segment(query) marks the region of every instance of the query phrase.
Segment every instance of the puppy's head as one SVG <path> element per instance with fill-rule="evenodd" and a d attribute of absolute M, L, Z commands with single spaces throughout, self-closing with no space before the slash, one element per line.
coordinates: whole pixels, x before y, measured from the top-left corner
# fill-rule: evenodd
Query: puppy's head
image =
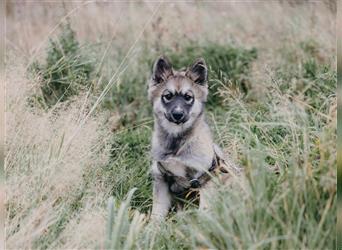
<path fill-rule="evenodd" d="M 154 115 L 163 129 L 173 134 L 179 134 L 192 127 L 197 118 L 202 115 L 208 92 L 207 77 L 207 67 L 203 59 L 198 59 L 187 69 L 183 71 L 175 71 L 166 57 L 159 57 L 154 64 L 153 70 L 148 92 L 150 101 L 152 102 Z"/>

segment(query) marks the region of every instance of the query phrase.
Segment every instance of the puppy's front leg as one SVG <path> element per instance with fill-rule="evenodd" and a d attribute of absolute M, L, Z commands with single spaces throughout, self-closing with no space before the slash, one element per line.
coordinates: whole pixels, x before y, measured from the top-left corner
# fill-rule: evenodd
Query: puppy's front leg
<path fill-rule="evenodd" d="M 166 217 L 171 206 L 171 195 L 169 191 L 168 185 L 165 181 L 161 175 L 156 175 L 154 176 L 153 189 L 153 205 L 152 212 L 151 216 L 153 220 L 160 220 Z"/>

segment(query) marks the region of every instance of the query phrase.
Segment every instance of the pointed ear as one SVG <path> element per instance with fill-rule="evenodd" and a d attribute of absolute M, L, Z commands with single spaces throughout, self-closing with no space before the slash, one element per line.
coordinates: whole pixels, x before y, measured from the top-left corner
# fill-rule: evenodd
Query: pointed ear
<path fill-rule="evenodd" d="M 204 59 L 202 58 L 198 59 L 197 59 L 193 65 L 187 70 L 186 75 L 188 77 L 196 83 L 201 85 L 205 85 L 207 82 L 208 75 L 207 71 L 207 67 Z"/>
<path fill-rule="evenodd" d="M 172 74 L 173 76 L 172 66 L 171 64 L 167 58 L 163 56 L 160 56 L 155 62 L 153 68 L 152 76 L 152 80 L 154 83 L 155 84 L 159 84 L 165 82 Z"/>

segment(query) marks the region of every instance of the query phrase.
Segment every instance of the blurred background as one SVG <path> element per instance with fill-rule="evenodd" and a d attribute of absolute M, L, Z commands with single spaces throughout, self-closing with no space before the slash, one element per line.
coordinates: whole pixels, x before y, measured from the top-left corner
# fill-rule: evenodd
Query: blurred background
<path fill-rule="evenodd" d="M 337 76 L 336 39 L 336 1 L 202 1 L 156 2 L 146 1 L 124 2 L 63 1 L 59 2 L 17 1 L 6 1 L 6 55 L 6 142 L 5 156 L 6 160 L 6 243 L 8 249 L 25 248 L 50 248 L 175 249 L 182 248 L 244 249 L 248 248 L 323 249 L 336 247 L 336 160 L 337 110 L 336 83 Z M 204 57 L 209 67 L 209 82 L 210 94 L 207 106 L 207 118 L 215 138 L 227 155 L 244 168 L 248 182 L 232 190 L 218 185 L 217 197 L 213 197 L 212 213 L 207 214 L 190 207 L 186 212 L 172 215 L 157 231 L 148 221 L 148 214 L 152 206 L 149 145 L 154 120 L 147 97 L 147 84 L 153 62 L 160 54 L 168 55 L 175 68 L 186 67 L 198 57 Z"/>

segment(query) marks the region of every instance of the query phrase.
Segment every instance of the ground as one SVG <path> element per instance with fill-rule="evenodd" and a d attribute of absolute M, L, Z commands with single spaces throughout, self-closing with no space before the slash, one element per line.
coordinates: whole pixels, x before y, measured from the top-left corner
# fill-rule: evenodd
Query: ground
<path fill-rule="evenodd" d="M 45 3 L 33 2 L 20 3 L 7 2 L 6 61 L 6 241 L 8 249 L 26 248 L 45 249 L 49 248 L 174 249 L 254 249 L 258 248 L 277 249 L 335 249 L 336 199 L 336 38 L 335 29 L 336 7 L 334 1 L 288 3 L 284 1 L 260 2 L 189 2 L 165 3 L 142 1 L 129 3 L 117 2 L 102 3 L 82 2 Z M 183 212 L 170 215 L 167 220 L 159 225 L 151 224 L 148 219 L 152 204 L 149 149 L 153 122 L 150 104 L 147 99 L 147 81 L 150 76 L 153 60 L 162 54 L 168 56 L 176 67 L 186 67 L 199 56 L 208 62 L 210 94 L 206 110 L 206 116 L 216 141 L 230 158 L 244 169 L 246 181 L 229 188 L 219 185 L 210 211 L 203 212 L 191 207 Z"/>

